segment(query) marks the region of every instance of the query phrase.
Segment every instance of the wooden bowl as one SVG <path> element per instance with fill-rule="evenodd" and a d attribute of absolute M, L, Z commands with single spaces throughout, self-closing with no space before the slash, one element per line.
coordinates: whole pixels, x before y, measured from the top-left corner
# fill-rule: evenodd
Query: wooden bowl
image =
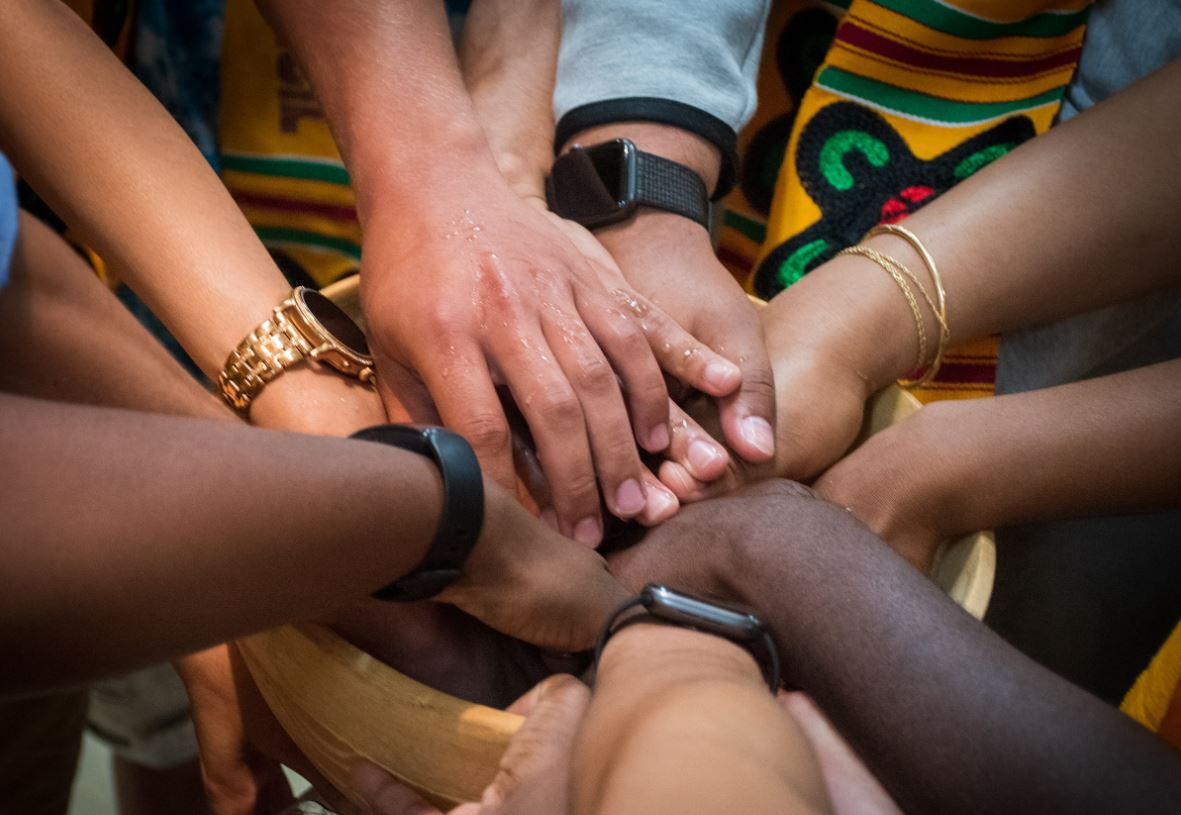
<path fill-rule="evenodd" d="M 259 688 L 281 725 L 327 779 L 361 808 L 348 780 L 348 768 L 362 757 L 378 765 L 443 808 L 465 801 L 478 800 L 498 769 L 500 757 L 522 720 L 518 715 L 456 699 L 411 679 L 347 642 L 325 626 L 307 624 L 281 627 L 243 639 L 238 645 Z M 991 533 L 980 533 L 945 546 L 932 576 L 956 602 L 978 618 L 983 616 L 991 593 L 995 567 L 995 546 Z M 871 399 L 861 439 L 914 413 L 921 406 L 915 397 L 894 385 Z M 356 277 L 329 286 L 323 291 L 353 314 L 360 314 Z"/>

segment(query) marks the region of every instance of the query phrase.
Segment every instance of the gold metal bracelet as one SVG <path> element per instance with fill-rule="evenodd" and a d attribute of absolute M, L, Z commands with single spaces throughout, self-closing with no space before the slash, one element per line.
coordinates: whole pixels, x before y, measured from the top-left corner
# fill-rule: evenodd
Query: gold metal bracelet
<path fill-rule="evenodd" d="M 925 363 L 927 352 L 927 337 L 923 317 L 917 301 L 905 277 L 896 267 L 903 266 L 895 260 L 872 248 L 856 245 L 840 251 L 837 255 L 859 255 L 869 259 L 889 274 L 904 294 L 915 321 L 916 333 L 918 341 L 918 353 L 914 370 L 920 370 Z"/>
<path fill-rule="evenodd" d="M 899 384 L 909 388 L 921 387 L 933 379 L 940 369 L 946 349 L 950 341 L 950 333 L 947 315 L 946 300 L 946 292 L 940 274 L 933 258 L 920 239 L 909 229 L 898 224 L 881 224 L 868 231 L 862 240 L 883 234 L 889 234 L 901 238 L 913 248 L 924 264 L 932 280 L 936 293 L 938 309 L 927 294 L 924 287 L 919 286 L 939 325 L 939 339 L 935 357 L 922 376 L 915 380 L 900 380 Z"/>

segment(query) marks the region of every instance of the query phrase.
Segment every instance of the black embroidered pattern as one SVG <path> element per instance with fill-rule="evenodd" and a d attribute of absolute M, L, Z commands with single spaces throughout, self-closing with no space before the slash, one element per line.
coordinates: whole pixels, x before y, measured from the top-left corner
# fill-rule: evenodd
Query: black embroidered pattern
<path fill-rule="evenodd" d="M 822 109 L 804 128 L 794 160 L 803 188 L 821 210 L 821 220 L 774 249 L 757 269 L 753 291 L 767 300 L 846 247 L 859 241 L 863 234 L 878 223 L 896 223 L 1036 133 L 1028 116 L 1013 116 L 931 160 L 919 160 L 892 126 L 880 114 L 857 104 L 842 101 Z"/>

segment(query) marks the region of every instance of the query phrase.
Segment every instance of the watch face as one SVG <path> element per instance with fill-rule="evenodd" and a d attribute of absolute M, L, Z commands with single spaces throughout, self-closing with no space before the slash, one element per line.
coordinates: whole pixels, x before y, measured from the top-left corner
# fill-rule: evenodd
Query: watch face
<path fill-rule="evenodd" d="M 354 321 L 328 298 L 313 289 L 301 289 L 302 300 L 309 313 L 318 321 L 325 331 L 341 345 L 356 355 L 364 357 L 371 356 L 365 335 Z"/>
<path fill-rule="evenodd" d="M 587 148 L 576 147 L 558 159 L 553 168 L 552 177 L 555 201 L 551 202 L 558 214 L 587 226 L 597 226 L 625 219 L 636 206 L 635 146 L 629 140 L 617 139 Z"/>

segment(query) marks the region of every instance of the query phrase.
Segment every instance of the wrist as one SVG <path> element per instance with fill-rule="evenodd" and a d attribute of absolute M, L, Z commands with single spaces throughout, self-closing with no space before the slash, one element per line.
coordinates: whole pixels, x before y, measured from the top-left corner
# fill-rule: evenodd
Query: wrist
<path fill-rule="evenodd" d="M 399 149 L 387 143 L 388 136 L 377 134 L 369 138 L 355 138 L 357 146 L 349 157 L 348 166 L 356 196 L 358 218 L 363 228 L 375 214 L 384 211 L 397 213 L 398 219 L 411 217 L 422 209 L 424 202 L 447 199 L 450 195 L 464 196 L 482 188 L 480 179 L 504 181 L 484 134 L 473 114 L 471 122 L 447 122 L 430 131 L 429 159 L 423 160 L 423 151 Z M 374 149 L 360 149 L 365 144 L 372 144 Z"/>
<path fill-rule="evenodd" d="M 642 622 L 626 626 L 611 637 L 604 649 L 599 663 L 596 684 L 634 688 L 650 686 L 666 690 L 673 685 L 697 682 L 724 682 L 761 688 L 765 692 L 766 684 L 761 671 L 751 654 L 737 644 L 718 636 L 672 625 Z"/>
<path fill-rule="evenodd" d="M 346 436 L 360 429 L 387 422 L 386 413 L 377 392 L 367 385 L 343 376 L 313 363 L 306 363 L 288 370 L 267 384 L 250 405 L 250 422 L 256 426 L 321 435 Z"/>
<path fill-rule="evenodd" d="M 715 145 L 694 133 L 673 126 L 647 122 L 618 122 L 592 127 L 576 132 L 559 148 L 563 153 L 576 143 L 587 146 L 618 138 L 629 139 L 641 151 L 654 154 L 686 166 L 698 174 L 705 184 L 707 191 L 712 194 L 717 187 L 722 156 Z"/>
<path fill-rule="evenodd" d="M 807 346 L 855 374 L 863 381 L 866 398 L 914 369 L 917 344 L 915 323 L 905 298 L 889 275 L 867 259 L 855 256 L 840 256 L 828 262 L 773 299 L 767 307 L 763 322 L 768 349 L 774 359 Z"/>

